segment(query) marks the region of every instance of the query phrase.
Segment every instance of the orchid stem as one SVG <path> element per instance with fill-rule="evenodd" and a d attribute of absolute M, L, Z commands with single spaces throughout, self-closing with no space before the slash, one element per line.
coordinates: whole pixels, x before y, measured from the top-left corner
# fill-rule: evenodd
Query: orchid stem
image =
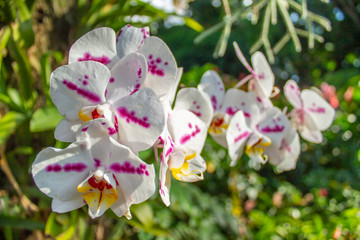
<path fill-rule="evenodd" d="M 247 82 L 253 77 L 253 74 L 249 74 L 249 75 L 240 80 L 234 87 L 235 88 L 239 88 Z"/>

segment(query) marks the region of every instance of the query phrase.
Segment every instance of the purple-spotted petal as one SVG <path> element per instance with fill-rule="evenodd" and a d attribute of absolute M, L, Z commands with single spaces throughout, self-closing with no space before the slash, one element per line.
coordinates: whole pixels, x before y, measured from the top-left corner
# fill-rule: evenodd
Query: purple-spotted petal
<path fill-rule="evenodd" d="M 116 43 L 117 55 L 121 58 L 125 56 L 130 53 L 137 52 L 143 43 L 146 38 L 150 36 L 149 27 L 145 27 L 141 28 L 134 27 L 128 24 L 128 25 L 124 26 L 119 32 L 116 37 Z"/>
<path fill-rule="evenodd" d="M 131 204 L 138 204 L 148 199 L 155 191 L 155 170 L 153 165 L 146 164 L 139 158 L 128 148 L 120 144 L 112 138 L 111 140 L 111 156 L 109 160 L 106 164 L 106 168 L 112 172 L 116 178 L 117 190 L 123 197 L 118 199 L 111 208 L 117 214 L 121 212 L 126 208 L 130 207 Z"/>
<path fill-rule="evenodd" d="M 73 121 L 78 119 L 79 110 L 85 106 L 92 106 L 106 102 L 104 94 L 106 86 L 110 77 L 110 71 L 103 65 L 97 62 L 89 61 L 85 62 L 77 62 L 57 68 L 51 75 L 50 80 L 50 95 L 60 114 L 65 116 L 68 120 Z"/>
<path fill-rule="evenodd" d="M 230 165 L 235 166 L 239 158 L 242 156 L 244 148 L 245 145 L 247 140 L 252 133 L 252 130 L 248 127 L 246 122 L 246 118 L 243 111 L 238 111 L 233 117 L 230 122 L 227 132 L 226 136 L 228 148 L 228 152 L 231 159 L 232 160 Z"/>
<path fill-rule="evenodd" d="M 163 131 L 165 123 L 164 111 L 162 106 L 153 90 L 149 88 L 143 88 L 137 92 L 113 104 L 113 110 L 117 117 L 119 129 L 119 142 L 127 146 L 136 152 L 148 149 L 153 145 Z"/>
<path fill-rule="evenodd" d="M 78 196 L 77 185 L 83 181 L 94 168 L 91 153 L 89 150 L 89 143 L 84 141 L 85 142 L 77 142 L 70 144 L 66 149 L 47 148 L 41 151 L 34 160 L 31 170 L 35 183 L 42 192 L 52 198 L 64 201 L 70 200 Z"/>
<path fill-rule="evenodd" d="M 168 121 L 168 128 L 171 136 L 174 141 L 175 145 L 182 148 L 186 148 L 194 150 L 199 155 L 204 145 L 207 133 L 207 128 L 204 122 L 201 120 L 194 114 L 187 110 L 183 109 L 179 109 L 174 111 Z"/>
<path fill-rule="evenodd" d="M 184 109 L 188 110 L 193 113 L 201 119 L 208 127 L 211 122 L 213 115 L 213 110 L 210 99 L 209 98 L 205 93 L 195 88 L 183 88 L 178 92 L 176 100 L 174 109 Z"/>
<path fill-rule="evenodd" d="M 306 89 L 301 92 L 301 98 L 303 101 L 304 106 L 303 107 L 307 114 L 311 116 L 316 126 L 316 128 L 322 131 L 327 129 L 328 128 L 329 128 L 333 121 L 335 116 L 335 111 L 327 101 L 323 99 L 320 95 L 315 92 L 311 90 Z"/>
<path fill-rule="evenodd" d="M 300 95 L 300 89 L 297 84 L 294 80 L 288 80 L 285 85 L 284 88 L 284 93 L 287 99 L 290 103 L 290 104 L 296 108 L 302 108 L 303 103 L 302 102 Z"/>
<path fill-rule="evenodd" d="M 82 122 L 80 119 L 74 121 L 70 121 L 65 118 L 63 118 L 58 124 L 56 127 L 54 134 L 55 138 L 56 139 L 63 142 L 74 142 L 76 139 L 75 135 L 78 130 L 81 126 Z"/>
<path fill-rule="evenodd" d="M 139 50 L 139 53 L 143 54 L 146 58 L 148 63 L 148 74 L 144 83 L 144 87 L 148 87 L 154 90 L 159 97 L 167 97 L 170 101 L 170 96 L 168 96 L 172 94 L 172 89 L 176 88 L 178 81 L 178 70 L 176 61 L 172 53 L 166 44 L 160 39 L 156 37 L 150 37 L 145 39 L 143 44 Z"/>
<path fill-rule="evenodd" d="M 299 136 L 294 128 L 290 128 L 290 129 L 286 135 L 282 140 L 280 147 L 276 147 L 272 145 L 265 149 L 265 153 L 269 158 L 269 162 L 273 165 L 275 165 L 278 172 L 286 171 L 294 169 L 296 167 L 296 163 L 300 153 L 300 143 Z"/>
<path fill-rule="evenodd" d="M 79 194 L 72 199 L 64 201 L 63 200 L 55 199 L 52 200 L 52 204 L 51 205 L 52 211 L 59 213 L 63 213 L 71 211 L 79 208 L 85 205 L 84 199 L 83 199 L 81 194 Z"/>
<path fill-rule="evenodd" d="M 115 32 L 111 28 L 103 27 L 101 28 L 95 29 L 87 33 L 80 38 L 74 43 L 70 49 L 69 54 L 69 63 L 85 61 L 96 61 L 108 66 L 108 67 L 112 65 L 112 61 L 116 61 L 117 60 L 115 40 Z"/>
<path fill-rule="evenodd" d="M 109 102 L 113 103 L 123 98 L 136 92 L 140 89 L 144 82 L 146 78 L 147 74 L 147 64 L 146 60 L 144 56 L 138 53 L 130 53 L 124 57 L 115 64 L 111 70 L 111 76 L 108 83 L 106 91 L 106 98 Z"/>
<path fill-rule="evenodd" d="M 255 75 L 256 80 L 255 83 L 255 91 L 260 97 L 264 98 L 268 98 L 271 96 L 274 85 L 275 78 L 273 73 L 264 55 L 260 52 L 256 52 L 252 55 L 251 59 Z"/>
<path fill-rule="evenodd" d="M 199 90 L 201 90 L 205 92 L 209 97 L 211 101 L 214 111 L 219 110 L 220 108 L 221 103 L 222 103 L 225 91 L 224 85 L 219 75 L 215 71 L 211 70 L 210 70 L 206 72 L 205 72 L 201 79 L 201 81 L 199 85 L 198 86 Z"/>
<path fill-rule="evenodd" d="M 291 125 L 288 119 L 281 110 L 275 107 L 271 108 L 266 109 L 262 116 L 262 120 L 261 121 L 256 127 L 258 132 L 270 138 L 271 140 L 271 144 L 276 146 L 280 146 L 283 138 Z"/>
<path fill-rule="evenodd" d="M 256 122 L 262 110 L 262 102 L 260 98 L 253 92 L 247 92 L 237 89 L 229 89 L 225 94 L 222 105 L 220 111 L 227 114 L 231 117 L 238 111 L 242 110 L 248 124 L 251 122 Z"/>

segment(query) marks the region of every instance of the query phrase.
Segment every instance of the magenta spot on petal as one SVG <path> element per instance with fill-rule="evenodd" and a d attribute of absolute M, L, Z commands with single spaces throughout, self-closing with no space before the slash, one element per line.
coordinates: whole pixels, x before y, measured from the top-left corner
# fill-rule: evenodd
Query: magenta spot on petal
<path fill-rule="evenodd" d="M 153 55 L 151 53 L 149 56 L 149 59 L 152 59 L 153 57 Z"/>
<path fill-rule="evenodd" d="M 118 112 L 120 117 L 124 119 L 129 123 L 132 122 L 141 126 L 145 128 L 149 128 L 150 127 L 150 123 L 147 122 L 148 119 L 146 117 L 146 121 L 145 119 L 141 119 L 135 116 L 135 112 L 133 111 L 129 112 L 125 107 L 121 107 L 117 109 Z"/>
<path fill-rule="evenodd" d="M 247 131 L 245 131 L 245 132 L 241 134 L 234 139 L 234 143 L 236 143 L 242 139 L 248 137 L 249 136 L 249 132 Z"/>
<path fill-rule="evenodd" d="M 118 173 L 131 174 L 146 175 L 147 170 L 146 169 L 146 165 L 141 164 L 137 167 L 136 167 L 129 162 L 127 161 L 126 160 L 123 164 L 117 163 L 112 163 L 114 164 L 110 165 L 110 168 L 113 172 Z"/>
<path fill-rule="evenodd" d="M 197 102 L 195 101 L 193 101 L 194 106 Z"/>
<path fill-rule="evenodd" d="M 192 128 L 192 124 L 190 123 L 188 123 L 189 128 Z"/>
<path fill-rule="evenodd" d="M 84 77 L 86 79 L 88 79 L 88 75 L 85 74 Z"/>
<path fill-rule="evenodd" d="M 245 106 L 245 102 L 242 102 L 241 105 L 244 106 Z"/>
<path fill-rule="evenodd" d="M 200 130 L 198 126 L 196 124 L 195 126 L 195 130 L 190 133 L 191 134 L 187 134 L 183 135 L 180 139 L 180 144 L 184 144 L 189 141 L 192 137 L 194 137 L 201 132 L 200 131 Z"/>
<path fill-rule="evenodd" d="M 295 88 L 294 85 L 290 84 L 290 88 L 293 89 Z"/>
<path fill-rule="evenodd" d="M 51 172 L 53 170 L 53 166 L 52 165 L 48 165 L 46 168 L 47 173 L 48 172 Z"/>
<path fill-rule="evenodd" d="M 85 52 L 83 56 L 83 58 L 78 58 L 77 61 L 79 62 L 84 61 L 88 61 L 90 60 L 99 62 L 105 65 L 110 63 L 111 61 L 108 57 L 104 55 L 100 57 L 92 56 L 89 52 Z"/>
<path fill-rule="evenodd" d="M 53 171 L 55 172 L 59 172 L 63 169 L 62 168 L 59 164 L 54 164 L 53 167 Z"/>
<path fill-rule="evenodd" d="M 95 164 L 93 165 L 97 168 L 101 166 L 101 160 L 100 159 L 94 158 Z"/>
<path fill-rule="evenodd" d="M 267 126 L 261 129 L 261 132 L 266 133 L 273 133 L 282 132 L 284 130 L 284 126 L 276 125 L 273 127 Z"/>
<path fill-rule="evenodd" d="M 196 106 L 196 109 L 200 109 L 200 106 Z"/>
<path fill-rule="evenodd" d="M 199 112 L 193 110 L 189 110 L 197 116 L 200 117 L 203 115 L 201 114 L 203 113 Z"/>
<path fill-rule="evenodd" d="M 138 91 L 140 89 L 141 85 L 139 83 L 135 85 L 134 88 L 134 90 L 129 94 L 131 95 Z"/>
<path fill-rule="evenodd" d="M 82 83 L 84 84 L 82 85 L 88 85 L 88 81 L 84 80 Z"/>
<path fill-rule="evenodd" d="M 260 97 L 256 97 L 256 99 L 260 104 L 262 101 Z"/>
<path fill-rule="evenodd" d="M 107 122 L 102 122 L 101 125 L 105 125 L 106 123 Z"/>
<path fill-rule="evenodd" d="M 162 62 L 161 58 L 157 58 L 156 61 L 156 63 L 161 63 Z"/>
<path fill-rule="evenodd" d="M 113 83 L 115 81 L 114 77 L 111 77 L 109 80 L 110 83 Z"/>
<path fill-rule="evenodd" d="M 232 107 L 228 107 L 226 110 L 226 113 L 230 115 L 231 116 L 233 116 L 239 109 L 235 107 L 234 106 L 234 110 Z"/>
<path fill-rule="evenodd" d="M 88 127 L 86 127 L 82 129 L 82 132 L 84 132 L 88 130 Z"/>
<path fill-rule="evenodd" d="M 167 66 L 168 64 L 168 62 L 165 62 L 164 65 Z"/>
<path fill-rule="evenodd" d="M 214 109 L 217 110 L 217 100 L 215 95 L 212 95 L 211 97 L 211 101 Z"/>
<path fill-rule="evenodd" d="M 316 113 L 322 113 L 322 114 L 326 112 L 325 108 L 321 107 L 316 107 L 318 108 L 308 108 L 309 111 Z"/>
<path fill-rule="evenodd" d="M 77 94 L 82 96 L 83 97 L 87 98 L 88 100 L 95 103 L 99 103 L 100 101 L 100 97 L 94 93 L 91 92 L 87 90 L 80 88 L 75 84 L 64 79 L 62 82 L 67 88 L 73 91 L 76 91 Z"/>
<path fill-rule="evenodd" d="M 116 129 L 114 128 L 109 127 L 108 130 L 108 134 L 111 135 L 116 134 Z"/>

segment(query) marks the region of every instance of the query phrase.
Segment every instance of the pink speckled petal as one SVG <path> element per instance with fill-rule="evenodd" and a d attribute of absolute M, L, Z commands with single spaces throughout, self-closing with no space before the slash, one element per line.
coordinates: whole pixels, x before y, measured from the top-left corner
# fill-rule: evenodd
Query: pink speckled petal
<path fill-rule="evenodd" d="M 226 136 L 228 148 L 228 152 L 231 159 L 232 160 L 230 165 L 235 166 L 239 158 L 242 156 L 245 144 L 249 137 L 252 133 L 252 131 L 248 126 L 246 122 L 246 118 L 244 115 L 243 111 L 240 110 L 233 116 L 230 122 L 229 126 L 227 130 Z"/>
<path fill-rule="evenodd" d="M 107 169 L 111 171 L 115 177 L 117 186 L 116 188 L 121 197 L 115 202 L 111 208 L 117 215 L 119 215 L 132 204 L 137 204 L 149 199 L 155 191 L 155 170 L 153 165 L 147 164 L 139 158 L 128 148 L 120 144 L 113 139 L 111 139 L 111 150 L 112 154 L 109 160 L 106 164 Z"/>
<path fill-rule="evenodd" d="M 280 146 L 283 138 L 291 126 L 290 122 L 288 119 L 281 110 L 275 107 L 271 108 L 269 108 L 265 110 L 262 114 L 262 119 L 258 125 L 256 127 L 258 132 L 265 136 L 266 136 L 271 139 L 271 144 L 275 146 Z"/>
<path fill-rule="evenodd" d="M 210 99 L 207 94 L 195 88 L 183 88 L 178 92 L 175 104 L 174 110 L 177 109 L 184 109 L 188 110 L 193 113 L 203 121 L 208 127 L 211 122 L 213 115 L 213 110 Z"/>
<path fill-rule="evenodd" d="M 171 136 L 174 141 L 176 146 L 187 149 L 192 149 L 199 155 L 204 145 L 207 134 L 207 128 L 204 122 L 201 120 L 194 114 L 187 110 L 183 109 L 179 109 L 174 111 L 168 121 L 168 128 Z"/>
<path fill-rule="evenodd" d="M 144 82 L 148 73 L 147 72 L 147 64 L 146 60 L 144 56 L 138 53 L 130 53 L 124 57 L 115 64 L 111 70 L 111 76 L 108 83 L 106 93 L 106 98 L 109 102 L 113 103 L 123 98 L 136 92 L 140 89 Z"/>
<path fill-rule="evenodd" d="M 290 103 L 290 104 L 296 108 L 302 108 L 303 104 L 300 95 L 300 90 L 297 84 L 294 80 L 288 80 L 285 85 L 284 88 L 284 93 L 287 99 Z"/>
<path fill-rule="evenodd" d="M 109 67 L 118 59 L 116 52 L 115 37 L 116 39 L 115 32 L 111 28 L 103 27 L 101 28 L 95 29 L 87 33 L 81 37 L 74 43 L 70 49 L 69 54 L 69 63 L 77 62 L 82 61 L 96 61 L 101 63 Z"/>
<path fill-rule="evenodd" d="M 106 86 L 110 77 L 110 72 L 107 67 L 97 62 L 89 61 L 85 62 L 77 62 L 57 68 L 51 75 L 50 80 L 50 95 L 60 114 L 65 116 L 68 120 L 73 121 L 79 119 L 79 111 L 82 107 L 89 106 L 94 106 L 98 104 L 105 103 L 105 97 L 104 95 Z"/>
<path fill-rule="evenodd" d="M 179 77 L 178 76 L 178 71 L 177 64 L 174 57 L 172 53 L 166 44 L 160 39 L 156 37 L 149 37 L 144 40 L 144 43 L 139 50 L 139 53 L 143 54 L 146 58 L 148 63 L 148 74 L 144 86 L 152 88 L 156 93 L 160 97 L 165 97 L 169 99 L 172 93 L 172 89 L 177 86 Z"/>
<path fill-rule="evenodd" d="M 163 131 L 165 124 L 165 120 L 164 111 L 162 105 L 159 101 L 157 96 L 151 88 L 143 88 L 137 92 L 113 104 L 113 110 L 117 117 L 119 129 L 119 142 L 127 146 L 135 152 L 143 151 L 151 147 L 155 142 Z"/>
<path fill-rule="evenodd" d="M 145 27 L 141 28 L 134 27 L 128 24 L 129 25 L 124 26 L 119 32 L 116 38 L 116 44 L 117 54 L 120 59 L 130 53 L 137 52 L 143 43 L 146 38 L 149 37 L 150 33 L 149 31 L 149 27 Z"/>
<path fill-rule="evenodd" d="M 311 90 L 306 89 L 301 92 L 301 99 L 303 100 L 304 106 L 304 110 L 306 111 L 307 115 L 311 115 L 311 117 L 313 120 L 316 126 L 316 128 L 322 131 L 327 129 L 328 128 L 329 128 L 333 121 L 335 116 L 335 111 L 333 107 L 317 93 Z M 310 126 L 308 126 L 309 128 L 310 130 Z"/>
<path fill-rule="evenodd" d="M 269 65 L 264 55 L 260 52 L 256 52 L 252 55 L 251 59 L 254 71 L 256 75 L 255 77 L 257 81 L 255 81 L 255 91 L 260 97 L 265 98 L 269 98 L 271 95 L 274 85 L 275 78 L 270 66 Z"/>
<path fill-rule="evenodd" d="M 201 81 L 199 85 L 198 84 L 198 89 L 205 92 L 209 97 L 211 101 L 214 111 L 214 112 L 220 109 L 220 107 L 223 101 L 223 99 L 225 92 L 225 88 L 223 83 L 219 75 L 215 71 L 211 70 L 205 72 L 201 79 Z"/>
<path fill-rule="evenodd" d="M 261 98 L 260 100 L 254 92 L 247 92 L 237 89 L 229 89 L 225 94 L 222 105 L 219 111 L 230 115 L 228 116 L 233 116 L 238 110 L 242 110 L 247 122 L 250 127 L 250 122 L 256 122 L 259 117 L 261 111 L 263 107 Z"/>
<path fill-rule="evenodd" d="M 271 145 L 265 149 L 264 154 L 268 155 L 269 161 L 272 165 L 275 165 L 278 172 L 287 171 L 294 169 L 300 153 L 301 148 L 300 147 L 300 140 L 298 134 L 294 128 L 290 128 L 288 132 L 283 139 L 280 147 L 278 147 Z"/>
<path fill-rule="evenodd" d="M 64 201 L 67 201 L 76 198 L 80 194 L 77 190 L 77 185 L 83 181 L 89 174 L 89 172 L 94 170 L 93 160 L 89 148 L 88 150 L 89 144 L 86 142 L 77 142 L 70 144 L 66 149 L 58 149 L 49 147 L 41 151 L 34 160 L 31 170 L 35 183 L 40 190 L 42 192 L 52 198 Z"/>

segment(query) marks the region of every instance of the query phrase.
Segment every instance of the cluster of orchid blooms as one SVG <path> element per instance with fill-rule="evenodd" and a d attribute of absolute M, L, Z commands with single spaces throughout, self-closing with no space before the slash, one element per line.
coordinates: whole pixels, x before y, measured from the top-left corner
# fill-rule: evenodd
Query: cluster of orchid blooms
<path fill-rule="evenodd" d="M 294 169 L 300 152 L 300 143 L 298 132 L 306 140 L 317 143 L 322 141 L 322 131 L 328 128 L 333 120 L 335 111 L 320 95 L 311 90 L 300 91 L 295 81 L 289 80 L 284 87 L 285 95 L 294 108 L 289 114 L 272 105 L 270 98 L 276 93 L 274 86 L 274 76 L 263 54 L 257 51 L 252 57 L 252 67 L 248 64 L 235 42 L 235 50 L 240 60 L 251 73 L 235 87 L 248 83 L 248 92 L 233 87 L 226 91 L 223 82 L 216 72 L 207 70 L 197 88 L 184 88 L 179 91 L 174 102 L 176 92 L 182 73 L 168 47 L 161 39 L 149 35 L 149 27 L 138 28 L 127 25 L 117 34 L 110 28 L 99 28 L 89 32 L 76 41 L 70 49 L 68 65 L 61 66 L 52 73 L 50 81 L 50 95 L 63 118 L 56 127 L 55 139 L 71 143 L 66 149 L 59 149 L 48 147 L 38 154 L 32 166 L 32 174 L 36 184 L 41 191 L 52 198 L 52 210 L 61 213 L 79 208 L 87 204 L 90 217 L 95 218 L 100 216 L 110 207 L 118 217 L 124 216 L 131 219 L 130 206 L 145 201 L 154 194 L 156 187 L 154 165 L 145 163 L 138 156 L 138 152 L 153 148 L 158 163 L 158 150 L 162 148 L 158 178 L 160 195 L 166 206 L 170 205 L 170 191 L 171 175 L 177 180 L 187 182 L 195 182 L 203 179 L 203 173 L 206 169 L 206 163 L 200 154 L 208 132 L 216 142 L 228 149 L 232 167 L 245 152 L 249 157 L 251 166 L 256 168 L 268 161 L 280 171 Z"/>

